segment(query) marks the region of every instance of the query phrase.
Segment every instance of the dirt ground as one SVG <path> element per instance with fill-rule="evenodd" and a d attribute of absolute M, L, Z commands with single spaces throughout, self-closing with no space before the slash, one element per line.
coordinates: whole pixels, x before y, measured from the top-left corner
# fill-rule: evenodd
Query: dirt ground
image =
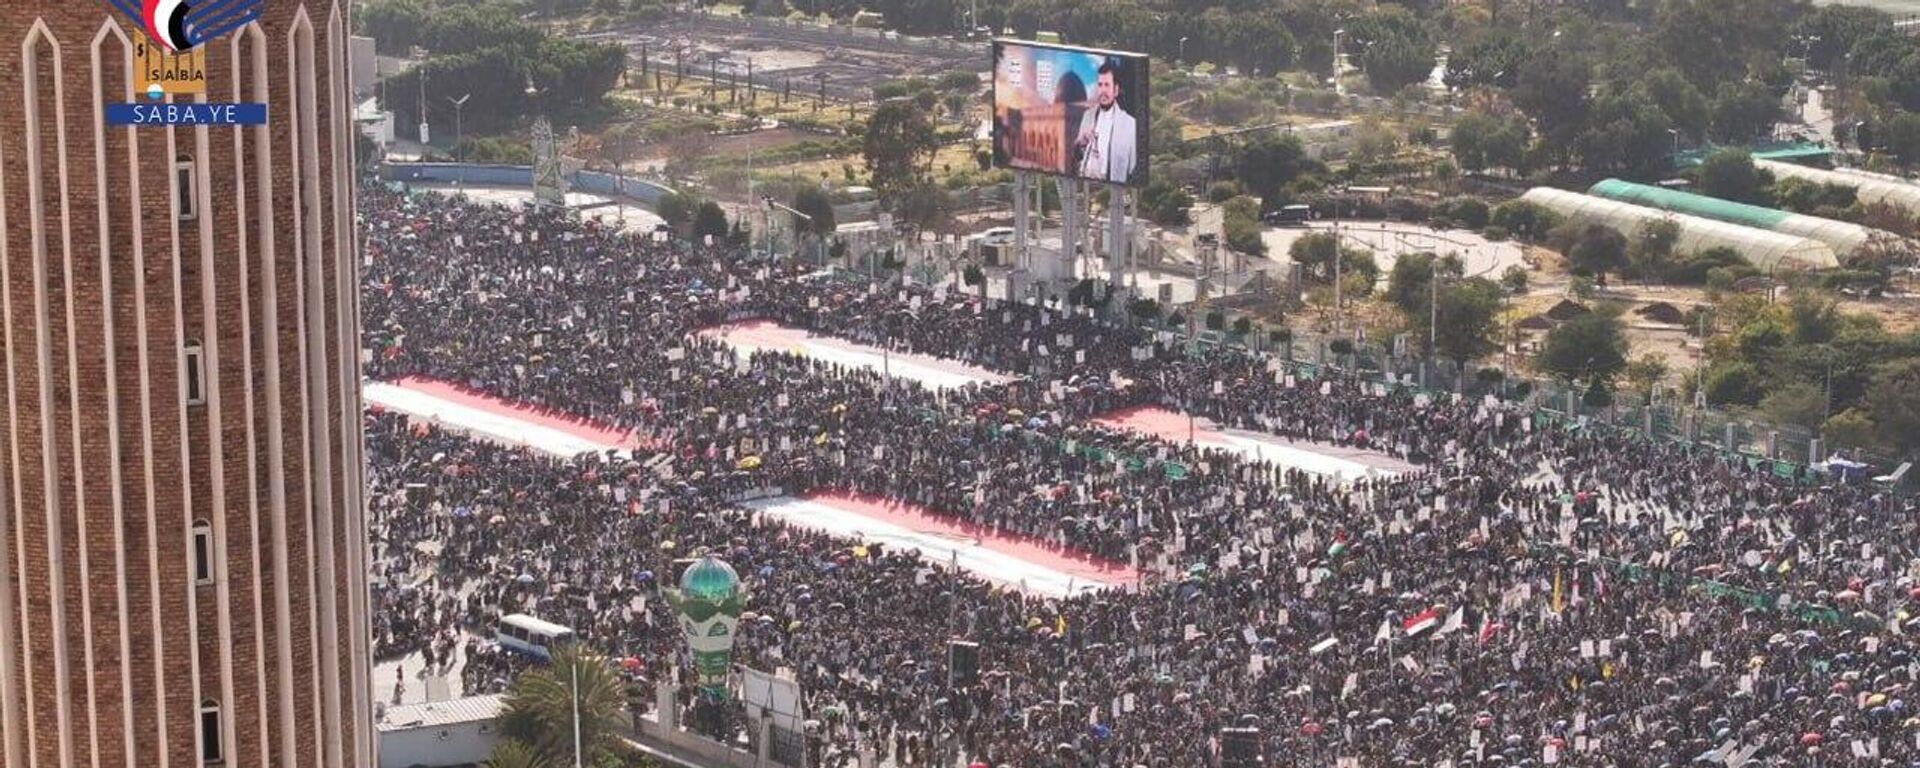
<path fill-rule="evenodd" d="M 754 80 L 763 87 L 777 87 L 786 79 L 809 82 L 809 91 L 817 91 L 814 77 L 823 76 L 830 100 L 868 100 L 874 85 L 910 76 L 934 77 L 952 71 L 986 71 L 990 60 L 984 44 L 968 47 L 928 43 L 906 39 L 882 39 L 870 30 L 855 34 L 816 27 L 779 25 L 762 20 L 756 22 L 717 16 L 677 16 L 661 23 L 602 32 L 595 37 L 625 44 L 637 57 L 644 46 L 649 59 L 672 66 L 676 51 L 682 52 L 691 72 L 697 63 L 701 77 L 714 68 L 723 78 L 734 72 L 744 74 L 751 59 Z"/>

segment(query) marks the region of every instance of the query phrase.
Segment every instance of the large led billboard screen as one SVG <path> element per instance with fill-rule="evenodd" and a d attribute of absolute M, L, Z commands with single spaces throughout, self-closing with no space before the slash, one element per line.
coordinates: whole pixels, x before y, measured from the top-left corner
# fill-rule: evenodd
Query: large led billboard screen
<path fill-rule="evenodd" d="M 1148 59 L 1145 55 L 1009 40 L 995 40 L 992 49 L 994 62 L 993 159 L 998 167 L 1137 186 L 1146 184 L 1149 162 L 1149 94 Z"/>

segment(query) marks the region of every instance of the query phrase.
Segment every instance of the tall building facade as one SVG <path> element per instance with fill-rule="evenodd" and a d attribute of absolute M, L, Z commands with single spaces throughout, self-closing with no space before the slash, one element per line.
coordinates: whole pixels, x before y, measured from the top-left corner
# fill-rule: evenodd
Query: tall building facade
<path fill-rule="evenodd" d="M 103 0 L 13 0 L 0 7 L 0 249 L 0 667 L 0 763 L 9 768 L 264 766 L 362 767 L 374 765 L 359 382 L 358 258 L 354 235 L 353 130 L 347 71 L 347 0 L 265 0 L 260 21 L 204 44 L 208 102 L 265 102 L 269 121 L 260 127 L 115 127 L 104 121 L 107 104 L 145 101 L 135 82 L 136 51 L 145 33 Z"/>

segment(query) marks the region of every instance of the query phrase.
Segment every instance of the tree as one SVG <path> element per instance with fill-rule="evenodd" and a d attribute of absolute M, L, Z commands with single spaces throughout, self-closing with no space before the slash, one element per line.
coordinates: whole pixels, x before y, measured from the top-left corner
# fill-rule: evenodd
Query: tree
<path fill-rule="evenodd" d="M 1609 381 L 1605 377 L 1597 376 L 1591 379 L 1585 392 L 1582 396 L 1582 404 L 1594 408 L 1606 408 L 1613 405 L 1614 399 Z"/>
<path fill-rule="evenodd" d="M 1609 377 L 1623 369 L 1627 363 L 1628 343 L 1615 318 L 1596 311 L 1576 317 L 1549 331 L 1537 361 L 1538 366 L 1543 370 L 1568 380 L 1596 377 Z"/>
<path fill-rule="evenodd" d="M 862 154 L 874 188 L 885 206 L 894 207 L 900 196 L 924 180 L 933 156 L 939 145 L 933 124 L 923 109 L 910 100 L 883 101 L 869 118 L 862 140 Z"/>
<path fill-rule="evenodd" d="M 515 679 L 505 694 L 501 718 L 502 730 L 507 737 L 524 743 L 549 764 L 573 763 L 576 722 L 582 762 L 593 763 L 618 749 L 619 733 L 628 726 L 624 688 L 606 660 L 578 647 L 564 647 L 554 652 L 551 665 L 528 670 Z"/>
<path fill-rule="evenodd" d="M 1242 196 L 1228 201 L 1223 208 L 1223 237 L 1228 248 L 1243 254 L 1262 256 L 1267 252 L 1259 219 L 1259 202 L 1250 197 Z"/>
<path fill-rule="evenodd" d="M 1665 275 L 1671 266 L 1680 231 L 1678 223 L 1670 219 L 1660 219 L 1643 224 L 1629 246 L 1628 261 L 1634 275 L 1647 279 L 1658 279 Z"/>
<path fill-rule="evenodd" d="M 946 227 L 951 217 L 951 206 L 946 192 L 930 180 L 922 179 L 895 193 L 894 209 L 899 221 L 917 232 L 936 231 Z"/>
<path fill-rule="evenodd" d="M 1635 359 L 1626 366 L 1624 375 L 1635 391 L 1645 397 L 1650 398 L 1654 389 L 1669 375 L 1670 367 L 1665 356 L 1656 352 L 1648 352 Z"/>
<path fill-rule="evenodd" d="M 1560 218 L 1556 212 L 1533 202 L 1524 200 L 1512 200 L 1494 207 L 1490 221 L 1492 226 L 1499 227 L 1524 241 L 1541 242 L 1560 226 Z"/>
<path fill-rule="evenodd" d="M 1753 166 L 1753 157 L 1744 150 L 1721 150 L 1699 165 L 1699 190 L 1708 196 L 1741 202 L 1757 202 L 1761 197 L 1764 180 L 1758 167 Z"/>
<path fill-rule="evenodd" d="M 1869 417 L 1857 409 L 1848 409 L 1827 419 L 1822 426 L 1822 437 L 1835 449 L 1858 449 L 1873 443 L 1876 426 Z"/>
<path fill-rule="evenodd" d="M 1660 3 L 1653 15 L 1650 38 L 1662 50 L 1676 52 L 1671 58 L 1690 80 L 1707 90 L 1745 75 L 1750 61 L 1769 56 L 1777 58 L 1786 47 L 1788 27 L 1784 22 L 1797 16 L 1792 0 L 1685 0 Z"/>
<path fill-rule="evenodd" d="M 796 233 L 823 237 L 833 234 L 837 227 L 832 200 L 825 190 L 813 185 L 806 185 L 797 190 L 790 206 L 808 218 L 795 217 Z"/>
<path fill-rule="evenodd" d="M 1517 36 L 1503 30 L 1471 44 L 1449 55 L 1444 81 L 1449 88 L 1463 89 L 1479 86 L 1511 88 L 1516 84 L 1532 53 L 1526 43 Z"/>
<path fill-rule="evenodd" d="M 1449 138 L 1453 154 L 1460 167 L 1470 172 L 1477 173 L 1493 168 L 1521 168 L 1531 136 L 1524 120 L 1502 118 L 1474 110 L 1463 116 L 1451 129 Z"/>
<path fill-rule="evenodd" d="M 1391 129 L 1376 121 L 1370 120 L 1361 125 L 1354 133 L 1348 159 L 1349 165 L 1354 168 L 1363 170 L 1390 159 L 1400 150 L 1400 137 Z"/>
<path fill-rule="evenodd" d="M 1711 110 L 1711 134 L 1716 140 L 1731 143 L 1745 143 L 1770 132 L 1777 121 L 1781 110 L 1780 99 L 1762 84 L 1751 82 L 1723 83 L 1716 93 Z"/>
<path fill-rule="evenodd" d="M 1160 315 L 1161 308 L 1157 300 L 1143 297 L 1133 299 L 1129 304 L 1129 312 L 1140 320 L 1149 322 Z"/>
<path fill-rule="evenodd" d="M 942 33 L 950 31 L 957 16 L 955 0 L 880 0 L 869 5 L 884 16 L 887 27 L 910 34 L 923 34 Z"/>
<path fill-rule="evenodd" d="M 1529 275 L 1527 269 L 1518 263 L 1509 266 L 1502 272 L 1501 281 L 1502 286 L 1510 292 L 1517 295 L 1526 293 L 1529 286 Z"/>
<path fill-rule="evenodd" d="M 1565 251 L 1574 268 L 1603 279 L 1607 272 L 1614 271 L 1625 265 L 1628 245 L 1626 238 L 1617 230 L 1601 224 L 1589 224 L 1577 228 L 1572 238 L 1565 246 Z"/>
<path fill-rule="evenodd" d="M 1140 204 L 1146 219 L 1162 226 L 1184 226 L 1191 222 L 1189 210 L 1195 202 L 1192 195 L 1170 180 L 1163 177 L 1157 177 L 1140 191 Z"/>
<path fill-rule="evenodd" d="M 487 760 L 482 764 L 482 768 L 549 768 L 549 763 L 532 748 L 525 743 L 514 739 L 506 739 L 497 743 Z"/>
<path fill-rule="evenodd" d="M 1484 278 L 1475 277 L 1451 284 L 1439 291 L 1439 302 L 1435 310 L 1437 324 L 1434 329 L 1436 351 L 1462 367 L 1470 360 L 1498 350 L 1492 336 L 1498 327 L 1497 318 L 1504 305 L 1504 295 L 1497 284 Z"/>
<path fill-rule="evenodd" d="M 1254 140 L 1241 148 L 1234 159 L 1235 174 L 1247 191 L 1263 199 L 1276 198 L 1284 187 L 1292 182 L 1308 169 L 1309 162 L 1299 140 L 1291 135 L 1269 136 Z"/>
<path fill-rule="evenodd" d="M 1436 46 L 1430 37 L 1424 34 L 1396 33 L 1371 42 L 1361 53 L 1357 63 L 1366 76 L 1371 87 L 1376 94 L 1392 94 L 1407 86 L 1425 81 L 1433 69 L 1435 62 Z"/>
<path fill-rule="evenodd" d="M 1332 266 L 1334 258 L 1338 255 L 1339 241 L 1335 234 L 1324 232 L 1313 232 L 1297 238 L 1289 247 L 1289 257 L 1292 262 L 1299 265 L 1305 277 L 1321 282 L 1330 282 L 1332 278 Z"/>
<path fill-rule="evenodd" d="M 1827 403 L 1824 390 L 1819 386 L 1803 382 L 1792 382 L 1774 389 L 1761 398 L 1757 407 L 1768 419 L 1776 424 L 1799 426 L 1811 429 L 1819 427 L 1826 416 Z"/>
<path fill-rule="evenodd" d="M 1423 252 L 1403 255 L 1397 258 L 1389 274 L 1388 287 L 1385 298 L 1401 310 L 1406 317 L 1421 327 L 1428 321 L 1433 277 L 1437 267 L 1449 278 L 1458 277 L 1461 272 L 1446 267 L 1460 264 L 1457 258 L 1445 266 L 1435 253 Z"/>
<path fill-rule="evenodd" d="M 543 112 L 564 118 L 570 114 L 585 120 L 600 110 L 607 93 L 616 85 L 626 66 L 626 50 L 618 45 L 549 37 L 509 15 L 503 20 L 488 16 L 474 23 L 476 29 L 491 30 L 486 34 L 470 32 L 481 43 L 441 48 L 458 52 L 434 54 L 419 66 L 391 78 L 382 90 L 382 103 L 402 124 L 403 132 L 416 126 L 420 113 L 421 77 L 426 77 L 424 92 L 430 116 L 445 111 L 449 100 L 469 96 L 463 111 L 464 129 L 470 133 L 504 130 L 529 113 Z M 462 18 L 464 11 L 451 16 Z"/>
<path fill-rule="evenodd" d="M 1665 67 L 1649 72 L 1635 82 L 1633 89 L 1649 100 L 1684 134 L 1695 141 L 1705 138 L 1711 119 L 1711 106 L 1707 98 L 1698 88 L 1676 69 Z"/>
<path fill-rule="evenodd" d="M 1738 405 L 1751 406 L 1757 404 L 1764 393 L 1758 370 L 1750 363 L 1743 361 L 1734 361 L 1714 365 L 1705 373 L 1703 387 L 1708 403 L 1714 405 Z"/>
<path fill-rule="evenodd" d="M 1875 371 L 1862 403 L 1875 426 L 1882 441 L 1903 451 L 1920 450 L 1920 358 L 1909 358 L 1884 364 Z"/>
<path fill-rule="evenodd" d="M 687 195 L 674 192 L 662 194 L 655 206 L 655 210 L 668 225 L 677 231 L 686 232 L 685 227 L 693 221 L 699 202 Z"/>
<path fill-rule="evenodd" d="M 1672 145 L 1672 122 L 1646 94 L 1609 88 L 1593 101 L 1587 121 L 1574 138 L 1573 145 L 1582 167 L 1590 171 L 1624 173 L 1634 176 L 1654 176 L 1667 168 Z"/>
<path fill-rule="evenodd" d="M 1563 51 L 1543 51 L 1522 70 L 1512 96 L 1516 105 L 1537 121 L 1540 132 L 1550 146 L 1563 150 L 1570 142 L 1574 132 L 1587 116 L 1591 67 L 1586 58 Z"/>
<path fill-rule="evenodd" d="M 1893 19 L 1885 12 L 1871 7 L 1834 4 L 1815 7 L 1794 25 L 1793 38 L 1806 43 L 1805 54 L 1809 67 L 1823 70 L 1830 69 L 1859 42 L 1891 28 Z"/>
<path fill-rule="evenodd" d="M 691 239 L 697 243 L 702 242 L 709 236 L 717 240 L 726 237 L 729 231 L 728 221 L 725 213 L 718 204 L 712 201 L 704 201 L 697 207 L 692 222 Z"/>
<path fill-rule="evenodd" d="M 1882 130 L 1883 142 L 1886 149 L 1902 166 L 1913 166 L 1920 163 L 1920 114 L 1908 112 L 1901 112 L 1886 122 Z"/>
<path fill-rule="evenodd" d="M 1792 343 L 1800 345 L 1817 345 L 1829 343 L 1839 334 L 1845 322 L 1834 299 L 1812 291 L 1795 291 L 1787 304 Z"/>
<path fill-rule="evenodd" d="M 384 55 L 406 55 L 410 48 L 421 43 L 423 30 L 428 27 L 429 10 L 415 0 L 386 0 L 382 2 L 365 4 L 352 16 L 358 33 L 374 38 L 377 51 Z"/>

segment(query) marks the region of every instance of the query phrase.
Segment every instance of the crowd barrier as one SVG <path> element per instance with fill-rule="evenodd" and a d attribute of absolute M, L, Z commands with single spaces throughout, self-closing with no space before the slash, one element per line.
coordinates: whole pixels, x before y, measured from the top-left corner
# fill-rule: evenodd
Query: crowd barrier
<path fill-rule="evenodd" d="M 532 187 L 532 170 L 530 166 L 453 163 L 389 163 L 383 167 L 383 178 L 390 182 L 455 183 L 479 186 Z M 594 194 L 626 197 L 647 205 L 656 205 L 664 195 L 675 192 L 671 187 L 636 177 L 619 175 L 600 171 L 578 170 L 569 175 L 572 190 Z"/>

